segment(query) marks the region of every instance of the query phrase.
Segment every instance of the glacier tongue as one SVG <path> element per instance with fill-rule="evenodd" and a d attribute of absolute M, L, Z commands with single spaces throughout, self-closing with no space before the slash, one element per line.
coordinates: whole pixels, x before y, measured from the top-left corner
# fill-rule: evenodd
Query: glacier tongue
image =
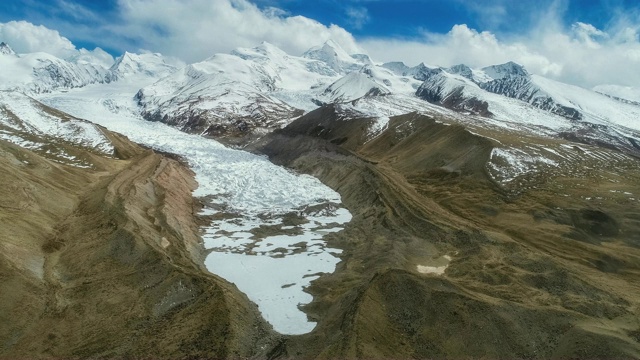
<path fill-rule="evenodd" d="M 311 331 L 315 326 L 298 307 L 313 300 L 304 290 L 319 273 L 334 272 L 340 250 L 328 248 L 322 238 L 324 234 L 341 230 L 345 223 L 351 220 L 349 212 L 340 205 L 341 197 L 312 176 L 297 174 L 272 164 L 268 159 L 245 152 L 228 148 L 215 141 L 196 135 L 190 135 L 161 123 L 145 121 L 138 116 L 133 96 L 138 87 L 126 82 L 115 82 L 108 85 L 90 86 L 60 94 L 47 94 L 40 97 L 43 102 L 76 116 L 92 120 L 110 129 L 124 134 L 134 141 L 164 151 L 175 153 L 186 159 L 195 172 L 199 187 L 194 194 L 212 200 L 203 215 L 220 214 L 206 229 L 205 246 L 213 250 L 204 262 L 210 271 L 232 281 L 256 303 L 264 316 L 279 332 L 286 334 L 301 334 Z M 281 233 L 263 238 L 252 235 L 250 231 L 259 229 L 261 225 L 280 227 Z M 307 219 L 300 225 L 285 225 L 287 215 Z"/>

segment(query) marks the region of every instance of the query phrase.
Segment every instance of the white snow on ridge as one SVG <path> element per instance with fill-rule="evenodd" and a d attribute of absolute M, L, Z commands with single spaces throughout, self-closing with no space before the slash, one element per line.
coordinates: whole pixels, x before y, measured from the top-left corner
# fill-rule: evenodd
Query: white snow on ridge
<path fill-rule="evenodd" d="M 215 208 L 205 208 L 207 214 L 218 213 L 217 206 L 223 207 L 227 213 L 237 214 L 238 218 L 227 220 L 216 220 L 206 228 L 205 247 L 214 249 L 204 263 L 210 271 L 232 281 L 257 304 L 264 317 L 274 326 L 275 330 L 285 334 L 300 334 L 310 332 L 315 326 L 297 306 L 313 300 L 304 290 L 318 273 L 334 272 L 340 250 L 327 248 L 322 238 L 323 234 L 340 230 L 344 223 L 350 221 L 351 216 L 346 209 L 332 205 L 341 203 L 340 195 L 310 176 L 297 174 L 272 164 L 266 158 L 227 148 L 215 141 L 196 135 L 190 135 L 161 123 L 141 120 L 132 95 L 139 89 L 135 85 L 117 82 L 108 85 L 90 86 L 60 94 L 48 94 L 41 97 L 43 102 L 81 118 L 91 119 L 110 129 L 124 134 L 134 141 L 161 150 L 177 154 L 187 159 L 195 173 L 199 186 L 194 195 L 212 197 Z M 250 239 L 249 231 L 263 225 L 282 225 L 282 214 L 293 213 L 304 216 L 309 222 L 298 227 L 302 235 L 282 235 Z M 309 213 L 309 206 L 328 206 L 327 213 Z M 242 252 L 249 244 L 255 244 L 254 253 Z"/>
<path fill-rule="evenodd" d="M 74 119 L 64 120 L 45 111 L 39 103 L 23 94 L 14 92 L 0 91 L 0 124 L 18 133 L 32 134 L 39 137 L 48 136 L 55 138 L 108 155 L 112 155 L 114 151 L 113 146 L 100 129 L 93 124 L 85 121 Z M 17 116 L 17 120 L 12 117 Z"/>
<path fill-rule="evenodd" d="M 532 81 L 546 92 L 558 103 L 562 105 L 578 109 L 584 116 L 584 120 L 596 123 L 607 125 L 613 124 L 640 131 L 640 106 L 625 104 L 598 93 L 576 86 L 562 83 L 532 74 Z"/>
<path fill-rule="evenodd" d="M 592 90 L 597 92 L 615 97 L 626 100 L 640 103 L 640 87 L 635 87 L 612 85 L 597 85 Z"/>
<path fill-rule="evenodd" d="M 183 62 L 166 58 L 160 54 L 153 53 L 135 54 L 125 52 L 122 56 L 118 57 L 113 65 L 111 66 L 110 71 L 119 79 L 140 76 L 157 79 L 167 76 L 179 69 L 185 66 Z"/>

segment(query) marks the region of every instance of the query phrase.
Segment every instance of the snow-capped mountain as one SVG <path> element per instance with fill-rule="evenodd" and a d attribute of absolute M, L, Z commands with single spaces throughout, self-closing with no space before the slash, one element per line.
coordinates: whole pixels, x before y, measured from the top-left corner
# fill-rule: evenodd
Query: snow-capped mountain
<path fill-rule="evenodd" d="M 103 84 L 118 80 L 129 79 L 137 82 L 155 80 L 168 76 L 184 65 L 179 61 L 172 61 L 159 54 L 136 54 L 126 53 L 121 56 L 113 63 L 113 58 L 104 52 L 98 54 L 83 49 L 70 58 L 64 59 L 42 52 L 22 54 L 16 54 L 7 43 L 1 42 L 0 49 L 0 90 L 16 90 L 32 95 L 82 87 L 92 84 Z"/>
<path fill-rule="evenodd" d="M 481 82 L 486 82 L 492 80 L 498 80 L 506 78 L 515 77 L 527 77 L 530 75 L 523 66 L 512 62 L 508 62 L 503 64 L 489 66 L 482 69 L 481 70 L 486 76 L 485 80 Z"/>
<path fill-rule="evenodd" d="M 328 65 L 336 74 L 346 74 L 353 71 L 356 71 L 364 65 L 371 65 L 372 61 L 368 56 L 361 54 L 350 55 L 337 44 L 334 41 L 330 40 L 320 46 L 314 47 L 305 52 L 301 57 L 320 61 Z"/>
<path fill-rule="evenodd" d="M 373 68 L 369 66 L 365 66 L 361 70 L 352 72 L 338 80 L 326 88 L 322 94 L 317 98 L 324 103 L 331 103 L 351 101 L 366 96 L 388 95 L 392 92 L 386 87 L 392 84 L 386 79 L 381 80 L 384 84 L 379 83 L 380 78 L 375 78 Z"/>
<path fill-rule="evenodd" d="M 400 62 L 374 64 L 367 56 L 346 54 L 335 42 L 330 41 L 306 51 L 302 56 L 293 56 L 268 43 L 252 48 L 239 48 L 228 54 L 217 54 L 202 62 L 190 65 L 139 91 L 136 98 L 146 119 L 170 123 L 186 131 L 215 136 L 229 134 L 240 135 L 257 131 L 262 133 L 284 125 L 303 112 L 308 112 L 324 104 L 354 102 L 352 110 L 372 117 L 398 115 L 397 111 L 421 110 L 420 100 L 473 116 L 479 116 L 494 122 L 539 126 L 541 132 L 558 136 L 571 137 L 591 143 L 605 141 L 619 148 L 636 149 L 626 135 L 616 134 L 619 128 L 625 134 L 640 130 L 636 120 L 640 114 L 640 107 L 629 102 L 625 104 L 602 94 L 550 80 L 528 72 L 524 67 L 513 62 L 477 69 L 461 64 L 447 68 L 433 67 L 421 64 L 412 68 Z"/>
<path fill-rule="evenodd" d="M 1 42 L 0 45 L 0 55 L 15 55 L 15 53 L 13 49 L 7 44 L 5 42 Z"/>
<path fill-rule="evenodd" d="M 45 105 L 19 92 L 7 91 L 0 91 L 0 140 L 7 141 L 44 155 L 54 161 L 79 167 L 91 167 L 90 159 L 78 156 L 82 150 L 105 156 L 113 156 L 114 148 L 111 142 L 99 127 L 87 121 L 71 117 Z"/>
<path fill-rule="evenodd" d="M 148 120 L 165 122 L 186 131 L 215 137 L 240 136 L 253 133 L 262 134 L 285 125 L 298 116 L 324 104 L 349 102 L 351 111 L 382 118 L 403 112 L 422 111 L 430 103 L 471 116 L 479 116 L 489 123 L 538 126 L 542 133 L 589 142 L 604 141 L 618 148 L 636 149 L 630 139 L 639 129 L 640 107 L 628 90 L 624 94 L 612 88 L 596 88 L 600 93 L 551 80 L 529 72 L 522 66 L 512 62 L 475 69 L 463 64 L 445 68 L 420 64 L 412 68 L 399 61 L 376 65 L 366 54 L 349 54 L 332 40 L 311 48 L 300 56 L 291 55 L 266 42 L 254 48 L 239 48 L 228 54 L 217 54 L 201 62 L 186 66 L 157 54 L 141 54 L 123 53 L 111 66 L 93 52 L 82 52 L 70 59 L 60 59 L 44 53 L 16 54 L 8 44 L 0 44 L 0 67 L 10 70 L 0 72 L 3 89 L 19 90 L 29 94 L 45 93 L 116 81 L 141 85 L 135 99 L 143 116 Z"/>
<path fill-rule="evenodd" d="M 422 63 L 414 67 L 410 67 L 402 62 L 389 62 L 381 65 L 381 67 L 385 68 L 393 72 L 396 76 L 405 77 L 409 77 L 419 81 L 424 81 L 426 78 L 429 71 L 434 68 L 426 65 Z"/>
<path fill-rule="evenodd" d="M 112 74 L 102 66 L 86 62 L 73 62 L 61 59 L 46 53 L 15 54 L 8 44 L 2 43 L 0 55 L 0 90 L 17 90 L 32 94 L 48 92 L 60 89 L 76 88 L 96 83 L 107 83 L 113 80 Z"/>
<path fill-rule="evenodd" d="M 602 94 L 572 85 L 562 83 L 530 73 L 520 65 L 510 62 L 505 64 L 492 66 L 476 70 L 460 65 L 447 69 L 438 68 L 431 71 L 416 93 L 421 98 L 461 112 L 469 112 L 486 116 L 490 116 L 500 108 L 505 101 L 504 97 L 515 99 L 547 112 L 567 119 L 575 125 L 586 124 L 593 124 L 601 126 L 621 126 L 635 130 L 640 130 L 638 119 L 640 115 L 640 107 L 630 103 L 622 103 Z M 509 111 L 514 120 L 529 121 L 527 118 L 519 119 L 517 114 Z M 558 119 L 557 123 L 565 122 Z M 495 97 L 490 94 L 500 95 Z"/>
<path fill-rule="evenodd" d="M 371 60 L 365 55 L 350 56 L 334 42 L 329 41 L 321 46 L 310 49 L 300 57 L 289 55 L 273 45 L 265 42 L 254 48 L 239 48 L 228 54 L 217 54 L 202 62 L 190 65 L 150 86 L 141 89 L 136 96 L 145 118 L 170 123 L 190 132 L 202 133 L 207 135 L 240 134 L 271 129 L 282 126 L 306 110 L 312 110 L 321 103 L 352 100 L 365 95 L 381 95 L 389 92 L 382 83 L 377 83 L 370 72 L 360 71 L 363 67 L 371 66 Z"/>
<path fill-rule="evenodd" d="M 179 61 L 170 61 L 160 54 L 154 53 L 136 54 L 125 52 L 122 56 L 118 57 L 113 65 L 109 69 L 113 74 L 115 79 L 122 79 L 136 76 L 140 76 L 159 79 L 167 76 L 173 73 L 183 66 Z"/>
<path fill-rule="evenodd" d="M 627 103 L 631 103 L 636 105 L 640 105 L 640 87 L 636 87 L 613 85 L 597 85 L 592 90 L 601 94 L 606 95 L 620 101 Z"/>

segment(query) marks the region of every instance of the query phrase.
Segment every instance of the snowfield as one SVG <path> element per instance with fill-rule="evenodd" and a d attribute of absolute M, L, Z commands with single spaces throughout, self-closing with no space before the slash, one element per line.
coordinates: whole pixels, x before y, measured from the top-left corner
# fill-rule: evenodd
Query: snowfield
<path fill-rule="evenodd" d="M 276 331 L 286 334 L 301 334 L 311 331 L 315 326 L 297 306 L 312 301 L 313 298 L 303 290 L 318 273 L 333 272 L 340 259 L 336 256 L 341 250 L 326 248 L 322 235 L 329 232 L 341 230 L 342 226 L 351 219 L 351 215 L 340 206 L 341 198 L 338 194 L 311 176 L 297 174 L 272 164 L 268 159 L 242 151 L 230 149 L 215 141 L 196 135 L 190 135 L 161 123 L 144 121 L 137 113 L 133 97 L 144 79 L 120 81 L 108 85 L 90 86 L 65 93 L 44 95 L 39 98 L 42 102 L 80 118 L 88 119 L 127 136 L 132 140 L 159 150 L 175 153 L 187 159 L 195 173 L 199 186 L 194 195 L 212 198 L 211 208 L 205 208 L 205 214 L 214 214 L 224 209 L 225 213 L 238 214 L 235 219 L 214 221 L 206 230 L 205 247 L 215 249 L 208 257 L 205 264 L 210 271 L 232 281 L 256 303 L 264 316 L 274 327 Z M 304 215 L 309 222 L 300 226 L 303 235 L 268 237 L 264 239 L 250 239 L 248 232 L 262 225 L 281 224 L 281 217 L 288 213 Z M 257 244 L 252 252 L 240 252 L 241 244 L 238 239 Z M 326 212 L 314 213 L 308 208 L 325 204 Z M 300 243 L 307 243 L 307 247 L 301 247 Z"/>
<path fill-rule="evenodd" d="M 0 91 L 0 138 L 30 149 L 39 149 L 42 145 L 23 139 L 32 135 L 37 138 L 46 137 L 52 137 L 102 154 L 113 155 L 114 149 L 110 142 L 98 127 L 91 123 L 77 119 L 64 119 L 49 112 L 36 101 L 24 94 L 8 91 Z"/>

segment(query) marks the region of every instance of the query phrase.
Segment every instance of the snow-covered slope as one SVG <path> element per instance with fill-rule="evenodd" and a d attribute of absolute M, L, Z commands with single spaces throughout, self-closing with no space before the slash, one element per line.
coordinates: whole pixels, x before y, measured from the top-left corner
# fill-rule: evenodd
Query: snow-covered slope
<path fill-rule="evenodd" d="M 110 55 L 99 49 L 91 52 L 83 49 L 65 60 L 49 54 L 40 52 L 23 54 L 16 54 L 9 45 L 3 42 L 0 46 L 0 90 L 8 90 L 19 91 L 32 95 L 82 87 L 92 84 L 102 84 L 125 80 L 141 83 L 147 82 L 149 79 L 156 80 L 169 75 L 184 65 L 181 61 L 168 59 L 159 54 L 137 54 L 125 53 L 114 62 Z"/>
<path fill-rule="evenodd" d="M 32 94 L 48 92 L 56 90 L 80 87 L 95 83 L 107 83 L 113 80 L 112 74 L 105 68 L 97 64 L 79 62 L 75 63 L 67 61 L 46 53 L 15 54 L 6 43 L 0 56 L 0 90 L 17 90 Z"/>
<path fill-rule="evenodd" d="M 218 54 L 200 63 L 190 65 L 166 77 L 154 84 L 140 90 L 136 96 L 144 117 L 150 120 L 162 121 L 177 126 L 185 131 L 200 133 L 208 135 L 241 134 L 267 127 L 275 127 L 277 122 L 289 119 L 295 116 L 300 111 L 267 94 L 276 88 L 276 72 L 251 60 L 246 60 L 234 55 Z"/>
<path fill-rule="evenodd" d="M 550 97 L 559 105 L 569 108 L 574 108 L 581 114 L 583 120 L 604 125 L 614 124 L 640 131 L 640 106 L 629 104 L 624 104 L 601 94 L 576 86 L 562 83 L 536 75 L 531 75 L 531 83 Z"/>
<path fill-rule="evenodd" d="M 0 91 L 0 141 L 4 140 L 37 152 L 45 153 L 47 157 L 59 162 L 81 167 L 90 167 L 90 162 L 86 159 L 76 158 L 74 154 L 78 148 L 99 154 L 111 156 L 114 151 L 113 146 L 100 128 L 89 122 L 71 117 L 61 112 L 46 106 L 22 93 L 9 91 Z"/>
<path fill-rule="evenodd" d="M 0 45 L 0 55 L 15 55 L 15 53 L 13 49 L 7 44 L 5 42 L 1 42 Z"/>
<path fill-rule="evenodd" d="M 113 74 L 115 79 L 124 79 L 132 77 L 140 76 L 159 79 L 168 76 L 185 65 L 176 60 L 171 61 L 160 54 L 154 53 L 136 54 L 125 52 L 122 56 L 118 57 L 110 69 Z"/>
<path fill-rule="evenodd" d="M 613 85 L 598 85 L 591 90 L 614 98 L 621 101 L 626 102 L 636 103 L 636 105 L 640 105 L 640 87 L 636 87 Z"/>
<path fill-rule="evenodd" d="M 371 68 L 367 67 L 360 71 L 353 72 L 347 75 L 335 82 L 325 89 L 323 93 L 317 98 L 324 103 L 331 103 L 351 101 L 366 96 L 388 95 L 392 92 L 386 87 L 392 84 L 387 81 L 384 85 L 378 82 L 374 76 Z"/>
<path fill-rule="evenodd" d="M 431 103 L 438 104 L 457 111 L 482 115 L 487 117 L 491 115 L 487 101 L 484 98 L 484 91 L 475 83 L 471 79 L 461 75 L 449 73 L 443 69 L 433 69 L 426 73 L 425 80 L 415 93 L 418 97 Z"/>
<path fill-rule="evenodd" d="M 354 57 L 350 55 L 337 44 L 334 41 L 330 40 L 321 45 L 310 49 L 303 54 L 304 58 L 317 60 L 326 64 L 334 71 L 339 74 L 345 74 L 358 69 L 365 65 L 370 65 L 372 60 L 359 54 Z"/>

